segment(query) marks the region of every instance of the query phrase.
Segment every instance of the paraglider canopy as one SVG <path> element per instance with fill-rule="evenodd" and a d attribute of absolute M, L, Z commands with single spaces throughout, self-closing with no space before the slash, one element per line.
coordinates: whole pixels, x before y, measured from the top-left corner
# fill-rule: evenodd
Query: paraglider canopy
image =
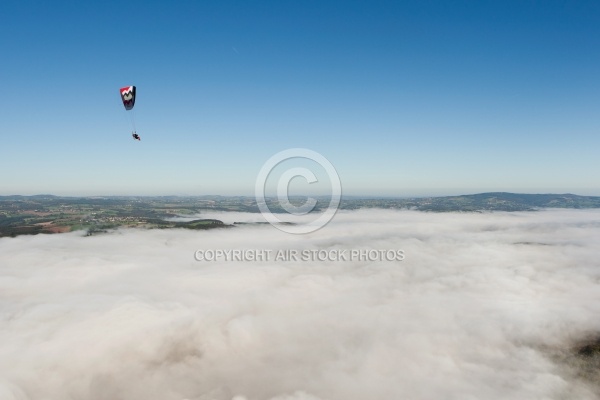
<path fill-rule="evenodd" d="M 134 106 L 135 102 L 136 94 L 136 87 L 134 86 L 127 86 L 120 89 L 121 99 L 122 97 L 123 104 L 126 110 L 132 110 Z"/>

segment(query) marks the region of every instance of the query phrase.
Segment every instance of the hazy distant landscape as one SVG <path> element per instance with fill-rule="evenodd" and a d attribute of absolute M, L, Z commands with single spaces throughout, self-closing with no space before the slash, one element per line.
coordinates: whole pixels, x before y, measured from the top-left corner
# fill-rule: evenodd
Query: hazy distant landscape
<path fill-rule="evenodd" d="M 37 196 L 0 196 L 0 236 L 17 236 L 21 234 L 58 233 L 81 230 L 91 234 L 120 227 L 210 229 L 224 226 L 221 221 L 213 219 L 199 219 L 178 222 L 168 219 L 179 216 L 185 216 L 217 211 L 259 213 L 256 201 L 253 197 L 202 196 L 196 197 L 163 196 L 159 197 L 64 197 L 46 195 Z M 416 198 L 357 198 L 343 199 L 340 206 L 341 210 L 351 210 L 371 208 L 394 209 L 405 209 L 435 212 L 529 211 L 546 208 L 569 208 L 573 209 L 600 208 L 600 197 L 565 194 L 538 194 L 484 193 L 474 195 Z M 284 212 L 275 198 L 269 198 L 267 203 L 273 212 Z M 327 206 L 327 200 L 319 199 L 314 211 L 318 212 Z M 301 204 L 304 198 L 291 199 Z"/>

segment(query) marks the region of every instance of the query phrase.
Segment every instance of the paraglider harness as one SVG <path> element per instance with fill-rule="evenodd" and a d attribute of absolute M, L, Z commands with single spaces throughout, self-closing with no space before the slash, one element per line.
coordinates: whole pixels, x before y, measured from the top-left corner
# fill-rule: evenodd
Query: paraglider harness
<path fill-rule="evenodd" d="M 136 140 L 141 141 L 141 139 L 139 135 L 137 133 L 133 132 L 132 135 L 132 137 Z"/>

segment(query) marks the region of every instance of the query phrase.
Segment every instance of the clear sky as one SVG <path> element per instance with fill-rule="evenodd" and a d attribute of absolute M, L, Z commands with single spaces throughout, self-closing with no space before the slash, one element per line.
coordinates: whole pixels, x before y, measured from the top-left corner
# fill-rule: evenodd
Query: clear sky
<path fill-rule="evenodd" d="M 488 191 L 600 193 L 600 1 L 274 1 L 270 2 L 236 1 L 1 1 L 0 8 L 0 194 L 117 195 L 253 194 L 256 176 L 264 162 L 276 152 L 297 146 L 320 152 L 337 168 L 345 194 L 398 196 L 470 193 Z M 136 123 L 142 142 L 132 141 L 130 121 L 117 92 L 124 85 L 137 85 Z"/>

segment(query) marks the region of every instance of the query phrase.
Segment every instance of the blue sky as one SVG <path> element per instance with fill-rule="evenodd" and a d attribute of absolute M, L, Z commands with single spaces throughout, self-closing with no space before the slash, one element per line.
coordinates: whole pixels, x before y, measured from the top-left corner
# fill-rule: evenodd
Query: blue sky
<path fill-rule="evenodd" d="M 486 191 L 559 192 L 600 195 L 600 7 L 599 1 L 446 1 L 336 2 L 316 1 L 230 2 L 171 1 L 36 2 L 4 0 L 0 5 L 0 194 L 119 195 L 253 194 L 256 175 L 265 161 L 281 150 L 301 146 L 321 153 L 336 167 L 346 194 L 401 196 L 470 193 Z M 131 140 L 129 119 L 119 99 L 118 88 L 132 83 L 138 87 L 135 120 L 142 142 Z"/>

